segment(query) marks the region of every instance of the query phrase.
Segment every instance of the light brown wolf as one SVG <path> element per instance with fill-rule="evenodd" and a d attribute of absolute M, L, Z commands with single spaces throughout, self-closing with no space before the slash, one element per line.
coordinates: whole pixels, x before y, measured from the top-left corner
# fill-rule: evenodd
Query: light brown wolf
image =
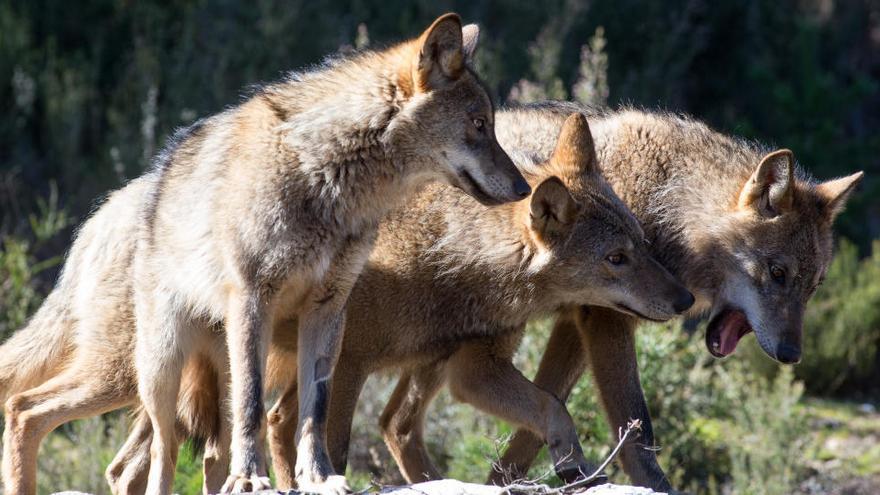
<path fill-rule="evenodd" d="M 697 296 L 691 315 L 709 315 L 706 346 L 716 358 L 732 354 L 741 338 L 754 331 L 762 350 L 781 363 L 794 363 L 800 360 L 802 322 L 805 305 L 824 276 L 832 257 L 832 225 L 863 173 L 815 184 L 796 165 L 790 150 L 773 150 L 715 132 L 702 123 L 684 117 L 631 110 L 604 113 L 565 103 L 546 103 L 497 114 L 498 137 L 505 149 L 527 149 L 543 158 L 553 152 L 545 134 L 561 127 L 568 113 L 579 110 L 590 117 L 600 164 L 608 181 L 638 218 L 646 233 L 651 252 Z M 654 437 L 637 370 L 634 333 L 639 320 L 631 315 L 590 305 L 561 310 L 534 382 L 564 401 L 589 362 L 612 432 L 632 418 L 642 418 L 641 442 L 625 446 L 620 457 L 624 469 L 635 483 L 667 492 L 669 485 L 652 449 Z M 522 477 L 542 445 L 542 439 L 527 429 L 519 429 L 491 480 L 500 484 L 505 476 Z M 415 398 L 392 414 L 391 425 L 425 408 L 430 396 L 418 395 L 419 385 L 411 378 L 404 378 L 394 395 Z M 430 384 L 444 370 L 437 366 L 413 371 L 410 375 Z M 420 445 L 407 444 L 414 459 L 427 457 L 420 431 L 409 433 Z M 484 356 L 507 350 L 507 341 L 501 339 L 488 345 Z M 494 362 L 486 356 L 480 364 L 475 357 L 471 367 L 490 370 Z"/>
<path fill-rule="evenodd" d="M 688 309 L 694 297 L 649 256 L 640 226 L 607 185 L 598 169 L 589 127 L 581 114 L 574 114 L 561 128 L 555 150 L 546 163 L 538 164 L 526 153 L 512 153 L 535 191 L 529 201 L 487 209 L 449 187 L 433 186 L 383 221 L 374 251 L 350 295 L 346 332 L 331 391 L 327 445 L 337 472 L 345 469 L 350 428 L 358 396 L 367 377 L 376 370 L 439 366 L 450 360 L 447 377 L 457 397 L 537 433 L 550 447 L 554 467 L 563 478 L 571 481 L 591 470 L 582 452 L 574 425 L 563 404 L 525 378 L 510 362 L 528 318 L 579 302 L 621 310 L 655 320 L 665 320 Z M 276 479 L 280 486 L 292 486 L 297 451 L 291 448 L 297 420 L 297 381 L 288 363 L 296 360 L 297 343 L 288 332 L 276 331 L 269 366 L 273 388 L 290 383 L 269 413 L 269 437 Z M 416 481 L 440 476 L 426 458 L 412 458 L 406 444 L 389 442 L 407 480 Z M 383 430 L 405 441 L 404 423 L 419 431 L 426 410 L 420 409 L 392 426 L 383 414 Z M 136 467 L 144 464 L 147 443 L 131 444 L 116 458 Z M 432 397 L 443 381 L 439 378 L 416 392 Z M 507 343 L 485 356 L 491 336 Z M 476 357 L 491 359 L 488 366 L 475 368 Z M 393 403 L 415 399 L 395 394 Z M 134 437 L 149 435 L 140 427 Z M 125 479 L 137 479 L 139 475 L 128 473 Z"/>
<path fill-rule="evenodd" d="M 137 400 L 137 375 L 134 367 L 135 327 L 132 296 L 132 265 L 143 209 L 158 181 L 158 173 L 152 172 L 134 180 L 120 190 L 112 193 L 78 231 L 57 284 L 28 325 L 11 336 L 0 348 L 0 399 L 6 404 L 3 459 L 3 478 L 6 493 L 35 493 L 37 456 L 40 440 L 51 430 L 63 423 L 135 404 Z M 221 333 L 212 346 L 206 346 L 207 354 L 197 356 L 187 363 L 180 399 L 181 407 L 181 431 L 207 432 L 205 450 L 205 486 L 216 494 L 228 474 L 229 437 L 220 428 L 220 419 L 224 414 L 217 401 L 224 391 L 215 385 L 229 378 L 217 372 L 225 369 L 226 349 Z M 144 493 L 147 470 L 136 480 L 126 480 L 118 462 L 106 475 L 125 493 Z M 151 436 L 144 440 L 148 462 Z M 149 426 L 149 418 L 143 413 L 142 420 Z"/>
<path fill-rule="evenodd" d="M 227 373 L 212 336 L 216 324 L 223 323 L 227 342 L 232 410 L 231 474 L 221 490 L 228 493 L 269 487 L 260 440 L 263 427 L 263 376 L 273 321 L 298 320 L 300 399 L 296 477 L 300 490 L 327 493 L 346 492 L 344 477 L 333 474 L 324 443 L 328 389 L 341 342 L 346 299 L 372 246 L 379 220 L 423 184 L 437 179 L 455 185 L 488 205 L 523 199 L 531 190 L 494 138 L 492 101 L 466 62 L 477 45 L 477 29 L 463 28 L 457 15 L 449 14 L 438 18 L 419 38 L 387 49 L 330 62 L 321 68 L 261 89 L 241 104 L 182 131 L 156 162 L 155 185 L 147 194 L 133 258 L 132 288 L 137 336 L 135 353 L 139 395 L 150 418 L 153 435 L 147 493 L 169 493 L 176 460 L 176 406 L 184 367 L 193 355 L 215 356 L 221 375 Z M 8 491 L 19 493 L 33 492 L 31 453 L 21 451 L 29 432 L 32 403 L 18 395 L 9 401 L 6 438 L 11 455 L 3 458 Z M 56 394 L 67 382 L 47 392 Z"/>
<path fill-rule="evenodd" d="M 432 368 L 449 361 L 445 374 L 456 397 L 535 432 L 549 447 L 554 467 L 564 479 L 575 480 L 590 468 L 583 456 L 574 425 L 562 402 L 531 383 L 510 362 L 529 318 L 557 310 L 560 306 L 587 303 L 657 320 L 666 320 L 690 307 L 694 298 L 649 255 L 640 226 L 606 184 L 597 165 L 590 130 L 583 116 L 575 113 L 560 129 L 556 147 L 545 163 L 537 163 L 527 154 L 508 150 L 535 190 L 529 201 L 487 209 L 449 187 L 435 186 L 383 222 L 375 249 L 350 298 L 345 339 L 331 393 L 328 445 L 336 470 L 344 470 L 352 418 L 360 391 L 369 374 L 382 369 Z M 296 386 L 294 382 L 269 413 L 269 435 L 276 478 L 288 477 L 297 453 L 289 448 L 296 419 Z M 423 421 L 425 409 L 418 409 L 391 425 L 386 414 L 381 422 L 386 435 L 396 435 L 389 444 L 406 478 L 412 482 L 440 476 L 432 466 L 410 456 L 406 438 Z M 414 393 L 425 399 L 432 397 L 443 380 L 437 379 Z M 487 349 L 486 344 L 491 337 L 504 342 L 503 348 Z M 391 402 L 412 401 L 415 397 L 395 394 Z M 276 341 L 276 345 L 296 351 L 295 346 Z"/>
<path fill-rule="evenodd" d="M 448 377 L 457 397 L 536 432 L 549 444 L 555 469 L 564 479 L 573 480 L 591 468 L 584 458 L 573 422 L 561 402 L 524 378 L 510 362 L 529 317 L 557 310 L 560 306 L 585 302 L 656 320 L 665 320 L 689 308 L 694 297 L 648 255 L 641 228 L 604 181 L 597 165 L 587 121 L 577 113 L 561 128 L 556 149 L 546 163 L 537 164 L 525 152 L 513 155 L 535 191 L 529 202 L 487 209 L 449 187 L 433 186 L 382 222 L 375 248 L 349 299 L 346 334 L 332 387 L 328 439 L 331 458 L 340 473 L 345 468 L 351 422 L 358 396 L 367 377 L 376 370 L 440 365 L 450 360 Z M 279 328 L 275 334 L 269 360 L 269 388 L 287 387 L 269 414 L 269 436 L 276 479 L 281 487 L 293 485 L 297 451 L 291 447 L 297 421 L 297 383 L 288 363 L 296 361 L 297 341 Z M 107 471 L 117 473 L 108 477 L 118 493 L 138 484 L 149 457 L 149 423 L 140 418 L 130 440 Z M 392 451 L 409 481 L 439 476 L 427 458 L 413 460 L 405 444 Z M 473 367 L 494 335 L 508 344 L 492 353 L 490 367 Z M 399 432 L 405 422 L 418 432 L 425 410 L 418 410 L 396 425 L 382 424 L 388 434 Z M 443 381 L 436 380 L 434 386 L 419 391 L 432 396 Z M 406 399 L 395 394 L 395 403 Z"/>
<path fill-rule="evenodd" d="M 584 302 L 619 307 L 620 303 L 652 318 L 668 318 L 691 303 L 691 295 L 646 254 L 639 226 L 600 177 L 586 121 L 576 117 L 562 134 L 559 147 L 549 163 L 540 166 L 520 155 L 531 183 L 538 185 L 531 202 L 486 209 L 448 187 L 432 187 L 383 223 L 375 250 L 353 293 L 342 356 L 333 385 L 329 434 L 332 456 L 339 469 L 344 465 L 352 411 L 364 379 L 374 369 L 443 361 L 459 348 L 473 348 L 489 335 L 508 334 L 512 349 L 531 313 L 552 311 L 561 304 Z M 116 264 L 133 256 L 138 204 L 147 202 L 155 175 L 139 179 L 114 195 L 83 228 L 74 245 L 53 306 L 47 306 L 37 314 L 47 319 L 70 303 L 60 296 L 77 293 L 84 300 L 100 297 L 113 302 L 112 308 L 102 308 L 103 324 L 89 327 L 93 333 L 77 339 L 75 321 L 61 319 L 55 334 L 37 333 L 34 324 L 21 331 L 3 349 L 10 360 L 24 359 L 21 350 L 40 342 L 61 348 L 54 367 L 20 376 L 23 368 L 6 369 L 0 380 L 4 393 L 44 381 L 69 384 L 70 393 L 53 397 L 42 406 L 47 395 L 28 390 L 9 401 L 29 405 L 14 411 L 16 418 L 28 417 L 51 427 L 70 419 L 136 401 L 132 360 L 134 331 L 126 263 Z M 490 410 L 504 409 L 512 420 L 534 429 L 552 445 L 558 470 L 569 479 L 584 470 L 585 464 L 571 419 L 560 402 L 523 378 L 501 355 L 493 376 L 506 382 L 510 389 L 496 390 L 492 377 L 468 378 L 473 371 L 463 360 L 457 380 L 462 398 L 472 401 L 488 393 L 498 395 Z M 217 403 L 223 388 L 211 385 L 229 378 L 215 373 L 211 364 L 224 358 L 216 355 L 190 363 L 179 415 L 181 432 L 196 432 L 208 439 L 205 465 L 206 491 L 217 491 L 224 478 L 228 438 Z M 293 485 L 296 451 L 291 448 L 297 417 L 295 375 L 297 337 L 286 329 L 296 322 L 277 321 L 267 378 L 269 388 L 290 387 L 268 417 L 279 486 Z M 151 423 L 142 413 L 128 442 L 108 469 L 107 476 L 116 493 L 142 493 L 150 460 Z M 111 255 L 88 260 L 89 273 L 72 264 L 86 248 Z M 222 334 L 214 335 L 215 344 L 203 354 L 223 354 Z M 106 279 L 116 287 L 101 288 L 101 276 L 116 272 L 118 277 Z M 470 310 L 453 323 L 447 317 L 465 306 Z M 119 380 L 105 385 L 103 377 L 112 372 Z M 88 305 L 78 309 L 81 319 L 88 319 Z M 33 453 L 40 439 L 29 437 Z"/>

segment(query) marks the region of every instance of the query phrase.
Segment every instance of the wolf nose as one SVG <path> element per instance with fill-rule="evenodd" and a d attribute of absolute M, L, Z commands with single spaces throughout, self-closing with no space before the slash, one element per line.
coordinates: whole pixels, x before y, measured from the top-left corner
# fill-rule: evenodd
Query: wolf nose
<path fill-rule="evenodd" d="M 676 313 L 682 313 L 687 310 L 693 305 L 695 301 L 694 297 L 689 291 L 685 290 L 678 299 L 673 305 L 673 308 Z"/>
<path fill-rule="evenodd" d="M 531 188 L 527 182 L 522 178 L 518 178 L 513 184 L 515 194 L 521 199 L 529 196 L 531 192 Z"/>
<path fill-rule="evenodd" d="M 783 364 L 796 364 L 800 362 L 801 358 L 801 350 L 799 347 L 785 343 L 780 343 L 777 347 L 775 354 L 776 359 Z"/>

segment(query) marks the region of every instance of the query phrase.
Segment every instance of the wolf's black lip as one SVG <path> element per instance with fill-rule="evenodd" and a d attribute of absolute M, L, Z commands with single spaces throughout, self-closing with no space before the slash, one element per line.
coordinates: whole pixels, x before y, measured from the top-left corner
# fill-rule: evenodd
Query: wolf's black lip
<path fill-rule="evenodd" d="M 652 318 L 645 315 L 639 312 L 624 304 L 615 302 L 614 305 L 619 309 L 643 319 L 653 322 L 660 323 L 666 322 L 668 320 Z"/>
<path fill-rule="evenodd" d="M 494 206 L 502 204 L 503 201 L 498 200 L 484 191 L 470 173 L 466 170 L 463 169 L 458 172 L 459 177 L 463 178 L 466 183 L 469 184 L 471 190 L 470 193 L 477 201 L 486 206 Z"/>

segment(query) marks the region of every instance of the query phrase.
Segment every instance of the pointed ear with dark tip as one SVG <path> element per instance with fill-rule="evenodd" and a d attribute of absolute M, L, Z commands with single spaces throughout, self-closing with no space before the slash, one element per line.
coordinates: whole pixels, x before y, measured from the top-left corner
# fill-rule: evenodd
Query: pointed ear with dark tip
<path fill-rule="evenodd" d="M 770 153 L 764 157 L 741 191 L 738 201 L 738 206 L 740 210 L 752 209 L 762 216 L 770 218 L 777 216 L 791 207 L 793 199 L 794 183 L 794 161 L 792 151 L 783 149 Z"/>
<path fill-rule="evenodd" d="M 544 241 L 550 241 L 567 233 L 570 227 L 574 222 L 578 209 L 578 205 L 562 181 L 556 177 L 552 177 L 543 181 L 532 193 L 530 201 L 530 221 L 531 229 L 539 235 Z"/>
<path fill-rule="evenodd" d="M 551 160 L 558 163 L 589 171 L 596 165 L 596 156 L 593 138 L 586 119 L 581 113 L 573 113 L 567 118 L 562 127 Z"/>
<path fill-rule="evenodd" d="M 475 24 L 469 24 L 462 27 L 462 33 L 463 45 L 462 49 L 466 62 L 472 62 L 478 46 L 480 33 L 479 26 Z"/>
<path fill-rule="evenodd" d="M 860 183 L 865 173 L 861 171 L 845 177 L 831 180 L 818 184 L 815 189 L 823 202 L 826 218 L 831 221 L 844 209 L 847 199 L 856 186 Z"/>
<path fill-rule="evenodd" d="M 448 13 L 435 20 L 432 24 L 418 39 L 419 51 L 416 65 L 415 78 L 418 88 L 424 91 L 429 91 L 440 87 L 450 81 L 459 78 L 464 68 L 463 37 L 461 22 L 459 16 L 453 13 Z"/>

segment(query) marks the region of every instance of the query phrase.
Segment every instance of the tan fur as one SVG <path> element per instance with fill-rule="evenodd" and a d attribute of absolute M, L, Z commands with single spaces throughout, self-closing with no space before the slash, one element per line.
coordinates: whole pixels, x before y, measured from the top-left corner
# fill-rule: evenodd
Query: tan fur
<path fill-rule="evenodd" d="M 297 429 L 297 487 L 304 492 L 339 493 L 347 490 L 344 477 L 334 474 L 324 444 L 329 389 L 343 334 L 346 299 L 371 249 L 380 218 L 430 179 L 458 184 L 488 203 L 510 202 L 528 193 L 528 187 L 494 139 L 491 129 L 492 106 L 482 86 L 464 65 L 462 28 L 457 15 L 439 17 L 418 39 L 381 52 L 366 53 L 265 88 L 239 106 L 206 120 L 169 152 L 160 171 L 160 182 L 147 209 L 147 222 L 135 252 L 134 297 L 137 332 L 136 361 L 139 395 L 152 423 L 153 442 L 147 492 L 156 495 L 170 491 L 175 465 L 175 409 L 182 369 L 189 356 L 205 347 L 206 324 L 224 323 L 230 364 L 232 420 L 231 473 L 221 492 L 253 491 L 269 487 L 260 439 L 263 426 L 263 378 L 273 321 L 298 319 L 299 425 Z"/>
<path fill-rule="evenodd" d="M 374 369 L 429 362 L 452 355 L 463 339 L 501 332 L 509 335 L 511 354 L 525 320 L 534 312 L 551 311 L 560 304 L 590 301 L 599 304 L 613 304 L 612 295 L 658 318 L 668 318 L 675 310 L 663 305 L 681 296 L 682 289 L 657 264 L 644 258 L 640 228 L 628 213 L 607 197 L 613 194 L 601 178 L 590 155 L 560 156 L 556 158 L 575 161 L 567 164 L 554 160 L 541 167 L 531 166 L 530 180 L 536 185 L 559 180 L 577 202 L 578 215 L 566 221 L 569 235 L 558 239 L 536 237 L 529 203 L 486 209 L 448 187 L 430 187 L 383 224 L 377 246 L 352 298 L 347 343 L 334 380 L 332 446 L 335 463 L 344 464 L 350 415 L 364 379 Z M 216 402 L 194 395 L 186 399 L 188 389 L 207 396 L 225 389 L 199 384 L 212 379 L 204 371 L 212 360 L 224 360 L 220 336 L 213 336 L 215 343 L 201 349 L 211 357 L 190 363 L 181 394 L 178 428 L 210 438 L 206 464 L 206 490 L 217 491 L 219 482 L 210 475 L 223 461 L 224 428 L 218 426 L 224 415 L 204 405 Z M 571 421 L 561 404 L 526 381 L 507 363 L 509 356 L 499 356 L 499 372 L 513 380 L 510 386 L 535 399 L 519 404 L 515 396 L 498 399 L 510 401 L 519 421 L 546 433 L 558 445 L 559 458 L 573 451 L 576 455 L 559 469 L 585 467 Z M 141 414 L 128 442 L 108 469 L 107 476 L 116 493 L 139 493 L 144 487 L 150 453 L 151 425 Z M 291 387 L 269 414 L 270 436 L 280 485 L 293 486 L 295 450 L 290 448 L 298 414 L 296 387 Z M 287 330 L 297 322 L 278 320 L 267 370 L 268 386 L 275 388 L 286 386 L 296 379 L 297 335 Z M 116 349 L 97 346 L 101 337 L 83 341 L 74 356 L 96 347 L 110 356 L 127 356 L 123 368 L 131 370 L 133 330 L 130 324 L 95 329 L 128 337 L 129 343 Z M 611 269 L 592 269 L 610 249 L 630 254 L 634 266 L 614 279 Z M 444 320 L 443 316 L 463 306 L 476 303 L 473 316 L 456 325 Z M 116 194 L 117 201 L 148 202 L 133 184 Z M 469 359 L 453 360 L 453 383 L 463 382 Z M 128 404 L 135 400 L 131 382 L 120 400 Z M 584 122 L 576 120 L 574 128 L 590 137 Z M 134 251 L 130 235 L 125 236 L 123 251 Z M 534 405 L 546 419 L 534 420 Z M 128 233 L 108 229 L 107 237 Z M 103 209 L 86 226 L 104 216 Z M 74 251 L 87 241 L 83 238 L 74 245 Z M 444 287 L 437 287 L 438 280 L 448 280 Z M 459 394 L 468 401 L 468 388 Z M 595 259 L 582 259 L 589 251 Z M 639 273 L 638 281 L 627 273 Z M 78 379 L 88 377 L 84 369 Z"/>
<path fill-rule="evenodd" d="M 604 115 L 581 108 L 591 119 L 600 163 L 609 182 L 638 218 L 644 228 L 653 254 L 698 297 L 692 312 L 710 315 L 710 329 L 727 308 L 742 309 L 765 352 L 781 361 L 799 360 L 801 324 L 804 307 L 826 270 L 832 256 L 832 224 L 862 173 L 816 185 L 796 166 L 789 150 L 774 151 L 717 133 L 700 123 L 683 117 L 628 110 Z M 534 382 L 564 400 L 588 362 L 613 432 L 631 418 L 642 418 L 643 429 L 640 444 L 654 445 L 653 431 L 638 376 L 633 336 L 638 320 L 598 307 L 561 312 Z M 567 113 L 579 107 L 569 104 L 544 104 L 516 111 L 499 113 L 499 139 L 503 145 L 533 149 L 538 157 L 550 153 L 542 133 L 560 126 Z M 622 449 L 622 466 L 635 483 L 664 491 L 670 487 L 652 451 L 631 445 Z M 501 463 L 508 473 L 523 475 L 542 444 L 531 431 L 518 431 Z M 786 283 L 773 285 L 768 265 L 777 263 L 785 268 Z M 502 481 L 502 472 L 494 472 L 491 479 Z"/>
<path fill-rule="evenodd" d="M 300 394 L 297 479 L 299 489 L 329 493 L 345 491 L 344 477 L 334 475 L 324 448 L 327 397 L 341 339 L 346 298 L 369 252 L 380 217 L 428 181 L 441 180 L 461 188 L 489 205 L 518 200 L 530 192 L 527 184 L 494 139 L 492 101 L 465 62 L 476 45 L 477 30 L 471 26 L 464 34 L 457 15 L 440 16 L 419 38 L 380 52 L 367 52 L 263 88 L 240 105 L 181 131 L 159 158 L 142 198 L 126 205 L 140 208 L 123 236 L 110 235 L 106 240 L 124 243 L 103 256 L 127 256 L 126 260 L 70 258 L 79 270 L 94 272 L 96 262 L 108 269 L 109 287 L 84 275 L 89 286 L 67 290 L 63 281 L 43 313 L 63 314 L 78 304 L 100 305 L 90 319 L 57 326 L 56 331 L 105 333 L 134 323 L 138 330 L 134 353 L 139 392 L 153 432 L 147 493 L 169 492 L 177 451 L 175 403 L 188 392 L 181 384 L 191 365 L 198 381 L 202 366 L 191 364 L 202 357 L 231 381 L 232 429 L 231 472 L 223 492 L 266 488 L 268 481 L 259 440 L 262 427 L 262 383 L 271 329 L 276 321 L 299 321 L 298 333 Z M 89 373 L 99 365 L 82 359 L 97 346 L 85 339 L 71 351 L 69 342 L 51 341 L 53 352 L 68 358 L 67 368 L 36 388 L 12 396 L 7 403 L 7 436 L 4 475 L 9 492 L 33 494 L 36 447 L 41 437 L 62 420 L 127 405 L 133 397 L 131 363 L 113 363 L 109 370 L 126 371 L 118 385 L 104 373 Z M 7 394 L 39 382 L 61 369 L 45 360 L 23 374 L 9 373 Z M 14 343 L 27 344 L 52 319 L 40 316 Z M 100 242 L 85 234 L 76 241 L 86 253 L 102 248 Z M 81 302 L 89 290 L 122 292 Z M 226 330 L 228 357 L 214 327 L 221 322 Z M 106 389 L 107 399 L 95 402 L 89 386 Z M 121 351 L 132 344 L 131 336 L 121 332 L 122 343 L 109 346 Z M 108 212 L 88 223 L 113 222 Z M 121 362 L 130 360 L 131 349 L 115 355 Z M 103 307 L 127 299 L 126 308 Z M 129 277 L 130 284 L 112 277 Z"/>
<path fill-rule="evenodd" d="M 668 116 L 633 112 L 593 117 L 599 160 L 617 191 L 642 221 L 653 251 L 677 273 L 685 272 L 690 288 L 713 295 L 711 281 L 728 267 L 697 259 L 677 240 L 686 233 L 701 243 L 704 238 L 697 221 L 718 219 L 718 212 L 732 211 L 745 183 L 763 156 L 753 146 L 713 133 L 699 123 Z M 637 319 L 605 308 L 585 308 L 561 311 L 535 383 L 564 399 L 585 367 L 587 353 L 604 406 L 612 425 L 618 425 L 633 416 L 645 419 L 642 443 L 653 444 L 653 436 L 636 369 L 633 333 Z M 552 151 L 553 128 L 559 128 L 571 106 L 547 107 L 500 113 L 499 137 L 521 164 L 529 162 L 522 157 L 549 156 Z M 447 367 L 430 360 L 409 374 L 427 383 L 420 388 L 408 388 L 404 380 L 394 393 L 398 407 L 409 396 L 411 405 L 397 408 L 398 415 L 383 414 L 383 423 L 391 433 L 404 432 L 407 436 L 398 440 L 403 456 L 430 467 L 430 462 L 421 446 L 420 412 L 430 399 L 429 394 L 406 396 L 407 390 L 434 390 L 432 383 Z M 830 232 L 830 224 L 860 176 L 850 177 L 813 186 L 798 178 L 798 192 L 815 190 L 821 206 L 813 219 L 826 235 Z M 652 452 L 632 447 L 623 450 L 623 467 L 637 483 L 662 487 L 667 485 Z M 517 434 L 504 460 L 514 473 L 521 472 L 530 464 L 543 440 L 525 429 Z M 285 448 L 284 440 L 295 430 L 296 393 L 279 402 L 270 413 L 271 431 L 279 434 L 272 443 L 273 448 Z M 296 339 L 279 339 L 278 331 L 269 361 L 270 379 L 284 384 L 295 378 L 283 364 L 295 359 Z M 670 163 L 663 146 L 647 145 L 659 136 L 679 146 L 684 162 L 677 175 L 657 167 Z M 488 252 L 504 256 L 492 229 L 477 230 L 465 222 L 460 229 L 484 239 L 483 246 L 494 246 Z M 377 249 L 371 257 L 380 267 L 389 265 L 398 253 Z M 469 250 L 463 249 L 456 256 L 478 267 L 479 256 L 467 257 Z M 434 188 L 424 192 L 414 204 L 428 204 L 435 193 Z M 703 191 L 725 191 L 701 202 L 698 192 Z M 376 280 L 390 282 L 396 279 L 379 268 Z M 827 264 L 831 252 L 816 251 L 818 260 Z M 134 451 L 144 453 L 143 442 L 130 442 Z M 719 301 L 704 297 L 702 303 L 703 310 Z M 398 241 L 394 228 L 382 237 Z M 445 313 L 454 315 L 462 306 L 458 303 Z M 357 381 L 335 377 L 334 388 L 341 379 L 357 386 Z M 503 339 L 496 342 L 488 341 L 499 349 L 504 348 Z M 794 201 L 792 208 L 803 208 L 808 204 Z M 704 277 L 699 274 L 708 267 L 715 269 Z M 484 369 L 478 360 L 470 364 L 476 369 Z M 459 244 L 449 241 L 442 246 L 454 248 Z M 387 341 L 380 339 L 374 343 L 381 347 Z M 119 456 L 111 467 L 122 465 Z M 716 299 L 726 296 L 715 289 Z M 480 349 L 480 339 L 471 344 Z M 738 218 L 743 212 L 728 213 Z M 394 366 L 401 362 L 390 362 L 383 365 Z M 699 266 L 689 270 L 690 262 Z M 444 273 L 455 270 L 446 266 Z M 146 446 L 148 464 L 149 439 Z"/>
<path fill-rule="evenodd" d="M 572 420 L 558 400 L 529 383 L 509 362 L 528 318 L 577 301 L 617 307 L 621 303 L 661 320 L 683 310 L 675 306 L 690 303 L 691 295 L 646 255 L 640 227 L 615 198 L 596 168 L 589 131 L 582 117 L 573 118 L 562 134 L 558 151 L 545 165 L 524 164 L 536 192 L 530 202 L 486 210 L 448 187 L 431 187 L 383 222 L 375 250 L 354 289 L 349 302 L 346 334 L 332 389 L 328 443 L 337 470 L 344 469 L 351 418 L 361 388 L 369 373 L 385 368 L 411 368 L 426 365 L 448 377 L 457 397 L 537 431 L 550 445 L 557 471 L 572 480 L 590 467 L 583 458 Z M 280 372 L 269 377 L 270 383 L 289 386 L 269 413 L 269 437 L 279 486 L 292 486 L 296 451 L 290 448 L 290 437 L 297 420 L 298 407 L 295 380 L 284 363 L 296 359 L 297 341 L 276 330 L 268 368 Z M 415 460 L 407 454 L 407 436 L 412 429 L 419 431 L 424 410 L 415 411 L 407 421 L 395 417 L 391 408 L 382 418 L 387 439 L 406 476 L 412 480 L 438 475 L 425 456 Z M 421 380 L 419 372 L 412 375 L 413 392 L 392 402 L 410 404 L 420 397 L 425 405 L 444 379 Z M 488 337 L 494 335 L 506 342 L 504 350 L 492 349 L 490 373 L 471 365 L 483 361 Z M 624 253 L 631 261 L 617 268 L 604 260 L 611 253 Z M 556 202 L 543 193 L 548 187 L 566 201 Z M 542 218 L 535 217 L 537 203 L 541 203 Z M 554 224 L 552 236 L 546 230 L 551 217 Z"/>

